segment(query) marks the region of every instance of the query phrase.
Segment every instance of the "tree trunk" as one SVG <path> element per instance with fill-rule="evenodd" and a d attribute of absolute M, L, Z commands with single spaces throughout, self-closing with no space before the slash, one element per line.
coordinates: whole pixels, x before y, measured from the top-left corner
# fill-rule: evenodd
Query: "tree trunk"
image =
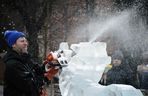
<path fill-rule="evenodd" d="M 94 13 L 95 4 L 95 0 L 86 0 L 86 14 L 90 17 L 92 17 Z"/>
<path fill-rule="evenodd" d="M 68 1 L 65 1 L 64 4 L 64 32 L 63 41 L 66 41 L 67 39 L 68 27 Z"/>
<path fill-rule="evenodd" d="M 35 24 L 34 24 L 30 22 L 29 25 L 27 22 L 26 29 L 27 30 L 29 37 L 28 39 L 29 43 L 29 51 L 33 57 L 33 58 L 37 59 L 38 57 L 39 52 L 38 41 L 38 31 Z"/>

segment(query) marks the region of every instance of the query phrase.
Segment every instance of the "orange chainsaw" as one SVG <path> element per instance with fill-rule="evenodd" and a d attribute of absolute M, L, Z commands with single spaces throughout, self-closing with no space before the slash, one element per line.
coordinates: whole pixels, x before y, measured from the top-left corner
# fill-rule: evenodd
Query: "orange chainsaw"
<path fill-rule="evenodd" d="M 59 71 L 59 69 L 63 68 L 61 67 L 66 67 L 68 65 L 67 60 L 62 54 L 63 54 L 63 51 L 59 51 L 57 52 L 53 52 L 55 53 L 51 52 L 49 53 L 46 58 L 43 64 L 45 64 L 45 68 L 46 72 L 44 75 L 48 80 L 52 80 L 52 79 Z M 45 89 L 43 85 L 43 88 L 42 88 L 40 96 L 48 96 L 48 94 L 46 88 Z"/>
<path fill-rule="evenodd" d="M 47 80 L 50 80 L 58 73 L 59 69 L 63 68 L 61 67 L 66 67 L 68 64 L 67 59 L 62 55 L 63 53 L 63 51 L 59 51 L 61 52 L 54 52 L 56 53 L 51 52 L 48 54 L 46 60 L 44 62 L 46 71 L 47 72 L 43 75 L 49 79 Z"/>

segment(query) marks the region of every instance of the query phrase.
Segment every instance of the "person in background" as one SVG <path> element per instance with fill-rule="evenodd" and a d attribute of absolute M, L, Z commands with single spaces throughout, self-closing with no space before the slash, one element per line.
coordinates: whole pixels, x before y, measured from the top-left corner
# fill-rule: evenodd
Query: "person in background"
<path fill-rule="evenodd" d="M 144 89 L 148 90 L 148 51 L 147 51 L 142 54 L 142 58 L 143 60 L 142 61 L 143 63 L 137 66 L 138 77 L 140 85 L 140 89 Z"/>
<path fill-rule="evenodd" d="M 3 59 L 5 64 L 5 68 L 4 79 L 4 90 L 3 95 L 6 96 L 40 96 L 41 94 L 42 86 L 44 83 L 44 79 L 43 79 L 45 71 L 45 65 L 41 66 L 33 61 L 27 50 L 28 46 L 28 42 L 24 33 L 23 32 L 13 31 L 9 31 L 9 30 L 4 33 L 4 35 L 5 39 L 9 47 L 9 48 L 6 54 Z"/>
<path fill-rule="evenodd" d="M 122 84 L 133 85 L 132 78 L 132 73 L 128 72 L 127 70 L 122 62 L 123 62 L 124 57 L 121 51 L 119 50 L 117 50 L 113 53 L 112 58 L 112 68 L 107 72 L 106 77 L 106 85 L 115 84 Z"/>

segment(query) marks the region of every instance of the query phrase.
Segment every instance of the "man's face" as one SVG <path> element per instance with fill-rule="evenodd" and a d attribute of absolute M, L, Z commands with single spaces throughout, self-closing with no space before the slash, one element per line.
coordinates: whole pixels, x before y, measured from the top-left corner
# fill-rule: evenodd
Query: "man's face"
<path fill-rule="evenodd" d="M 118 66 L 122 64 L 121 63 L 122 61 L 118 59 L 114 59 L 112 62 L 112 63 L 114 66 Z"/>
<path fill-rule="evenodd" d="M 21 38 L 17 39 L 16 43 L 12 46 L 14 50 L 15 50 L 20 53 L 28 53 L 27 48 L 28 50 L 28 42 L 26 38 L 24 37 L 19 37 Z"/>

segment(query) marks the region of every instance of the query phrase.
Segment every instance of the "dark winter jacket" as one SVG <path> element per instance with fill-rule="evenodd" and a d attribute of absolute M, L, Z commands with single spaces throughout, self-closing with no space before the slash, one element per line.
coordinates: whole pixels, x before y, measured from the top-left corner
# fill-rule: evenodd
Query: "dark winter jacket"
<path fill-rule="evenodd" d="M 6 55 L 5 55 L 3 59 L 4 59 L 4 64 L 5 62 L 6 66 L 4 77 L 4 96 L 39 96 L 39 91 L 41 87 L 43 84 L 43 80 L 44 66 L 40 67 L 38 64 L 34 64 L 30 58 L 31 57 L 27 54 L 24 54 L 20 55 L 16 52 L 11 50 L 9 51 L 8 51 Z"/>
<path fill-rule="evenodd" d="M 146 71 L 139 73 L 140 86 L 141 89 L 148 89 L 148 71 Z"/>
<path fill-rule="evenodd" d="M 106 81 L 107 85 L 112 84 L 121 84 L 134 85 L 132 83 L 133 81 L 132 76 L 133 75 L 128 72 L 126 72 L 128 71 L 124 69 L 123 66 L 115 66 L 117 67 L 112 67 L 112 69 L 110 69 L 107 73 L 107 80 Z"/>

